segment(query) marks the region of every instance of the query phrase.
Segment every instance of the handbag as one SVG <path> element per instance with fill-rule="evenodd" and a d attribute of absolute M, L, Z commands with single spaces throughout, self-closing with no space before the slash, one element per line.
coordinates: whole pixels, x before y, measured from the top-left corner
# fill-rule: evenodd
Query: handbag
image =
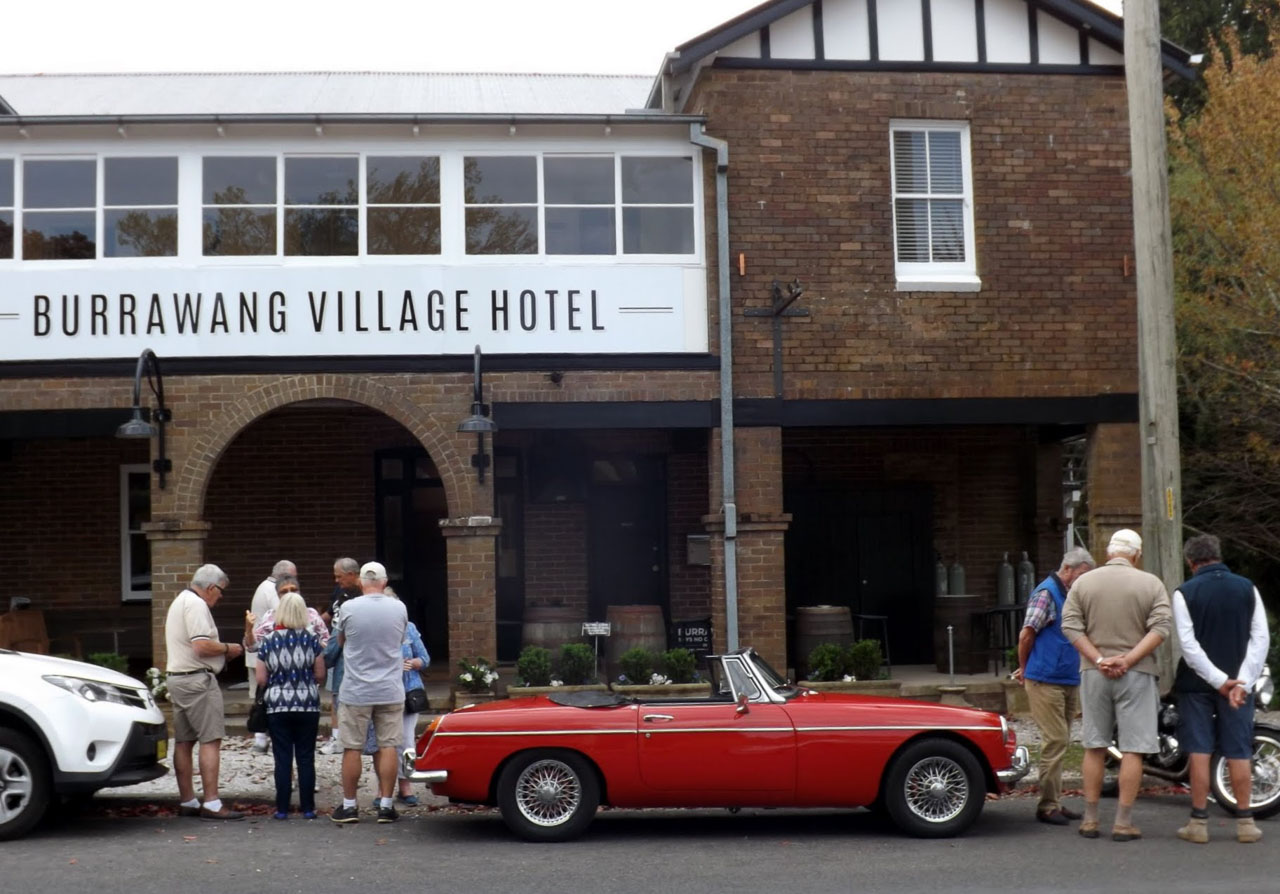
<path fill-rule="evenodd" d="M 246 722 L 247 730 L 254 733 L 267 733 L 267 713 L 264 699 L 265 693 L 258 693 L 250 709 Z"/>
<path fill-rule="evenodd" d="M 406 690 L 405 699 L 405 713 L 410 714 L 414 714 L 421 713 L 429 709 L 429 703 L 427 694 L 424 688 L 416 688 L 414 689 Z"/>

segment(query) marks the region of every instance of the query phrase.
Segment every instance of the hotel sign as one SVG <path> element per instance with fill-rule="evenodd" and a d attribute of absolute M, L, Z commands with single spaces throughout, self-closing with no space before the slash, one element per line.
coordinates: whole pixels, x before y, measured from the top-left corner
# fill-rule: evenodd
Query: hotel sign
<path fill-rule="evenodd" d="M 649 265 L 508 266 L 218 267 L 179 269 L 143 267 L 104 269 L 99 264 L 92 269 L 24 270 L 0 274 L 0 340 L 5 344 L 4 361 L 132 358 L 148 347 L 165 357 L 412 355 L 469 354 L 478 343 L 486 353 L 537 354 L 705 352 L 708 348 L 705 268 Z"/>

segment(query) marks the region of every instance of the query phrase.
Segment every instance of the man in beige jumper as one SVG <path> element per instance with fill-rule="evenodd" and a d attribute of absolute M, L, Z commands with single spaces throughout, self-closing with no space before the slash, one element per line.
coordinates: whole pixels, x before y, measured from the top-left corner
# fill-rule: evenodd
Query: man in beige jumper
<path fill-rule="evenodd" d="M 1131 813 L 1141 779 L 1143 754 L 1157 752 L 1157 717 L 1159 698 L 1157 668 L 1152 653 L 1171 634 L 1172 612 L 1168 594 L 1160 578 L 1135 567 L 1142 553 L 1142 538 L 1133 530 L 1123 529 L 1114 533 L 1107 548 L 1108 562 L 1078 579 L 1072 586 L 1063 609 L 1062 630 L 1081 656 L 1082 743 L 1086 751 L 1082 768 L 1085 810 L 1079 833 L 1086 838 L 1098 838 L 1098 809 L 1106 749 L 1112 742 L 1113 730 L 1122 758 L 1119 780 L 1119 802 L 1111 837 L 1118 842 L 1141 838 L 1141 831 L 1133 825 Z"/>

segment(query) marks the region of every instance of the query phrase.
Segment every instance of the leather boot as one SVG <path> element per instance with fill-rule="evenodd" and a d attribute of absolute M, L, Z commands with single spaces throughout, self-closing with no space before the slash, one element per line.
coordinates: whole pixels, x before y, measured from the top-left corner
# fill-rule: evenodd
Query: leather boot
<path fill-rule="evenodd" d="M 1191 817 L 1186 825 L 1177 830 L 1177 836 L 1182 840 L 1201 844 L 1208 843 L 1209 837 L 1207 819 Z"/>
<path fill-rule="evenodd" d="M 1262 832 L 1256 825 L 1252 817 L 1246 817 L 1237 819 L 1237 831 L 1236 836 L 1238 841 L 1242 843 L 1254 843 L 1258 841 L 1262 838 Z"/>

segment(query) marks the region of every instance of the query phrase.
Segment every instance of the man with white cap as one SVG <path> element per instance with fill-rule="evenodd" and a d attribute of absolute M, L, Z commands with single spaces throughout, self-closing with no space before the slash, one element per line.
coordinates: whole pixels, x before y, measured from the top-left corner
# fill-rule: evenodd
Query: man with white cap
<path fill-rule="evenodd" d="M 387 575 L 384 565 L 370 561 L 360 568 L 359 580 L 363 594 L 342 604 L 335 621 L 335 630 L 343 649 L 344 670 L 339 707 L 339 736 L 343 751 L 342 772 L 343 804 L 332 811 L 331 821 L 350 824 L 359 820 L 356 797 L 361 773 L 362 751 L 370 722 L 374 726 L 378 749 L 375 759 L 380 795 L 378 823 L 389 823 L 398 819 L 393 798 L 405 700 L 401 646 L 408 623 L 406 607 L 396 598 L 386 595 Z"/>
<path fill-rule="evenodd" d="M 1143 754 L 1157 752 L 1157 718 L 1159 695 L 1156 663 L 1151 653 L 1172 633 L 1172 610 L 1168 594 L 1160 578 L 1135 567 L 1142 554 L 1142 538 L 1133 530 L 1121 529 L 1112 536 L 1107 549 L 1108 562 L 1073 583 L 1062 611 L 1062 631 L 1081 655 L 1082 742 L 1085 752 L 1082 769 L 1085 809 L 1079 832 L 1085 838 L 1099 838 L 1098 809 L 1106 750 L 1114 739 L 1122 754 L 1117 812 L 1112 830 L 1113 841 L 1129 841 L 1142 838 L 1140 830 L 1133 825 L 1131 812 L 1141 780 Z"/>

